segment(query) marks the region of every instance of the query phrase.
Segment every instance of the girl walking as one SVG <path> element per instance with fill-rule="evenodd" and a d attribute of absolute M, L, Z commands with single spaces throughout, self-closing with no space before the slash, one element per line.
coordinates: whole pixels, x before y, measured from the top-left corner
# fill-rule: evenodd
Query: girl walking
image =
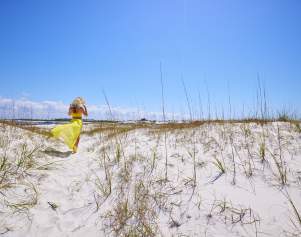
<path fill-rule="evenodd" d="M 62 125 L 59 125 L 53 128 L 51 131 L 52 136 L 59 139 L 62 139 L 67 146 L 71 149 L 73 153 L 76 153 L 77 151 L 78 146 L 80 138 L 81 128 L 82 130 L 82 117 L 83 115 L 88 116 L 88 114 L 84 99 L 80 97 L 76 97 L 70 105 L 68 115 L 72 118 L 70 123 Z"/>

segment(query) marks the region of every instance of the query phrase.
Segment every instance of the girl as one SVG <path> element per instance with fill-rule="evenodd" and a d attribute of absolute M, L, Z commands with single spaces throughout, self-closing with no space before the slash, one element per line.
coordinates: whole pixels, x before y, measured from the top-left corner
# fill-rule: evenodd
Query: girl
<path fill-rule="evenodd" d="M 80 97 L 78 97 L 73 100 L 72 104 L 70 104 L 69 111 L 68 115 L 72 117 L 72 119 L 70 123 L 69 124 L 59 125 L 55 127 L 51 130 L 53 137 L 57 138 L 62 139 L 67 146 L 72 150 L 72 153 L 76 153 L 80 137 L 80 133 L 82 128 L 82 115 L 88 116 L 87 110 L 86 108 L 84 99 Z"/>

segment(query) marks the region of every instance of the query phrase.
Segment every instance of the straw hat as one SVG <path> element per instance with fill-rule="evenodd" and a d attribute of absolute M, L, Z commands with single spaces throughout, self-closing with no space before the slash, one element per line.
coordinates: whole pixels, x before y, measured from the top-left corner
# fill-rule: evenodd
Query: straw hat
<path fill-rule="evenodd" d="M 85 104 L 85 100 L 81 97 L 77 97 L 73 100 L 72 104 L 75 105 L 84 105 Z"/>

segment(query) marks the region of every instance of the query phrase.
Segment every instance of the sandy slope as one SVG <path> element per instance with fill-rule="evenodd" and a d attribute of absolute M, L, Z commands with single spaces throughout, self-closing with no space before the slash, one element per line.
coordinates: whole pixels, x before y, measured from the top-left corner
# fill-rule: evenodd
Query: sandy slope
<path fill-rule="evenodd" d="M 301 136 L 290 124 L 274 124 L 263 128 L 254 124 L 249 125 L 248 130 L 243 130 L 242 125 L 224 125 L 204 126 L 192 129 L 166 132 L 166 142 L 164 132 L 153 132 L 146 129 L 140 129 L 108 139 L 105 134 L 82 137 L 78 153 L 69 155 L 62 144 L 43 140 L 41 158 L 55 163 L 50 170 L 34 170 L 26 180 L 34 184 L 38 193 L 37 204 L 25 212 L 13 213 L 7 209 L 3 209 L 1 223 L 1 232 L 6 232 L 3 236 L 122 236 L 126 233 L 133 236 L 133 229 L 146 231 L 146 226 L 150 227 L 149 235 L 166 236 L 292 236 L 300 230 L 296 216 L 285 194 L 289 193 L 297 208 L 301 211 Z M 273 155 L 277 159 L 281 156 L 287 171 L 287 184 L 281 186 Z M 226 172 L 221 175 L 213 160 L 217 157 L 224 162 Z M 259 148 L 263 138 L 266 146 L 266 161 L 261 162 Z M 168 181 L 164 180 L 165 174 L 165 159 L 166 155 L 168 159 Z M 252 176 L 245 175 L 249 160 L 251 164 Z M 111 180 L 111 191 L 107 196 L 104 190 L 108 190 L 108 180 Z M 281 131 L 281 148 L 279 150 L 278 127 Z M 251 132 L 244 138 L 244 131 Z M 194 167 L 196 180 L 194 181 Z M 298 226 L 295 228 L 292 221 Z"/>

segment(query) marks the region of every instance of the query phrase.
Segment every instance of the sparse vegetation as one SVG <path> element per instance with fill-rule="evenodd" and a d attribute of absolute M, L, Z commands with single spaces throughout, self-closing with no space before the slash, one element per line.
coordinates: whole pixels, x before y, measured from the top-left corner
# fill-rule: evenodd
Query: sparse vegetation
<path fill-rule="evenodd" d="M 222 160 L 220 160 L 216 157 L 214 157 L 214 161 L 212 162 L 219 171 L 219 173 L 220 175 L 225 173 L 226 172 L 225 165 Z"/>
<path fill-rule="evenodd" d="M 157 124 L 151 123 L 138 125 L 101 123 L 87 126 L 82 136 L 83 144 L 89 141 L 88 145 L 83 147 L 86 157 L 77 157 L 63 162 L 76 162 L 86 164 L 87 168 L 71 171 L 86 177 L 75 181 L 76 175 L 65 188 L 73 192 L 70 200 L 77 199 L 78 204 L 81 197 L 86 195 L 87 203 L 81 207 L 73 207 L 81 213 L 87 212 L 97 225 L 95 227 L 100 235 L 115 236 L 176 236 L 180 233 L 190 236 L 203 234 L 209 236 L 218 232 L 211 226 L 217 226 L 219 231 L 229 235 L 235 230 L 238 234 L 245 230 L 253 236 L 263 236 L 267 216 L 261 218 L 265 210 L 256 209 L 256 205 L 248 207 L 249 198 L 261 202 L 260 198 L 265 198 L 264 192 L 284 192 L 284 190 L 295 191 L 297 183 L 298 167 L 294 157 L 300 156 L 298 123 L 292 122 L 278 123 L 250 120 L 237 122 L 231 121 L 207 121 Z M 50 209 L 54 214 L 60 212 L 66 204 L 52 198 L 43 204 L 39 200 L 45 200 L 45 194 L 40 192 L 39 175 L 60 167 L 51 161 L 45 160 L 43 149 L 54 141 L 43 136 L 35 140 L 36 130 L 22 129 L 15 125 L 2 124 L 0 142 L 0 195 L 5 196 L 1 212 L 30 213 L 31 209 L 43 205 Z M 300 202 L 285 194 L 285 199 L 278 198 L 270 201 L 275 205 L 287 200 L 287 206 L 281 206 L 281 213 L 289 212 L 291 216 L 289 223 L 283 225 L 282 233 L 286 236 L 297 236 L 300 231 Z M 12 190 L 22 190 L 22 186 L 26 190 L 16 199 L 8 193 Z M 14 231 L 10 225 L 1 224 L 0 233 Z M 257 185 L 259 181 L 267 186 L 263 192 Z M 211 202 L 211 190 L 217 197 Z M 83 228 L 79 222 L 73 231 Z M 275 218 L 281 215 L 275 211 Z M 66 210 L 66 215 L 74 210 Z M 21 138 L 25 133 L 28 139 Z M 288 225 L 294 226 L 290 231 Z M 239 197 L 237 201 L 234 197 Z"/>

